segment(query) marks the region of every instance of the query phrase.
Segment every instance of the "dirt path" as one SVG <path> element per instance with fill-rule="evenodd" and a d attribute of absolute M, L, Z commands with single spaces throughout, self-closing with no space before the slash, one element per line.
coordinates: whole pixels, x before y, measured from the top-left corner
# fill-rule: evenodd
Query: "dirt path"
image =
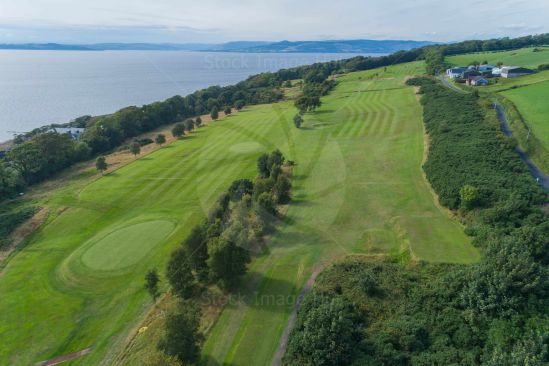
<path fill-rule="evenodd" d="M 39 362 L 34 365 L 36 366 L 51 366 L 59 364 L 88 354 L 93 350 L 91 348 L 87 348 L 80 351 L 66 355 L 56 357 L 49 360 Z"/>
<path fill-rule="evenodd" d="M 326 265 L 322 265 L 314 271 L 311 275 L 302 289 L 294 305 L 291 313 L 286 327 L 284 331 L 280 340 L 278 348 L 273 358 L 272 366 L 280 366 L 282 363 L 282 359 L 285 353 L 287 346 L 289 335 L 295 325 L 296 320 L 298 311 L 301 305 L 306 294 L 311 290 L 318 275 L 322 272 Z"/>

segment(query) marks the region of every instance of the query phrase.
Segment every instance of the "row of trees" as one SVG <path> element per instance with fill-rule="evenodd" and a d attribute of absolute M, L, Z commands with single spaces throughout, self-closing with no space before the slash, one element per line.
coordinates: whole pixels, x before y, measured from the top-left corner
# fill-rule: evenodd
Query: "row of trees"
<path fill-rule="evenodd" d="M 262 154 L 258 160 L 258 176 L 254 181 L 242 179 L 234 181 L 226 192 L 221 195 L 203 222 L 192 229 L 190 234 L 172 254 L 166 269 L 166 277 L 170 285 L 172 293 L 180 299 L 181 303 L 168 317 L 166 324 L 165 335 L 158 347 L 168 355 L 177 357 L 181 362 L 196 362 L 199 356 L 202 337 L 198 331 L 200 312 L 193 300 L 209 285 L 214 284 L 227 292 L 236 289 L 240 279 L 246 272 L 252 253 L 260 249 L 264 235 L 273 230 L 275 222 L 278 218 L 277 204 L 288 202 L 290 198 L 291 184 L 287 174 L 283 170 L 285 159 L 280 151 L 276 150 L 269 154 Z M 159 296 L 159 277 L 156 271 L 150 270 L 145 277 L 145 286 L 154 300 Z"/>

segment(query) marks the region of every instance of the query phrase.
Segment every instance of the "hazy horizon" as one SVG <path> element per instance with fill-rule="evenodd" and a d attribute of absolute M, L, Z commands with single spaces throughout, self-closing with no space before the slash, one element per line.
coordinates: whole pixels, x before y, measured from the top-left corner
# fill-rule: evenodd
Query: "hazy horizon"
<path fill-rule="evenodd" d="M 482 39 L 507 36 L 512 37 L 549 32 L 549 25 L 545 18 L 549 11 L 549 2 L 518 0 L 466 0 L 441 6 L 439 1 L 431 0 L 420 0 L 412 3 L 395 0 L 376 0 L 365 3 L 359 0 L 347 0 L 336 4 L 328 0 L 291 2 L 287 0 L 274 2 L 239 0 L 229 3 L 219 0 L 208 0 L 200 2 L 165 0 L 154 2 L 121 0 L 114 3 L 108 0 L 96 0 L 93 4 L 80 0 L 53 0 L 46 3 L 38 0 L 23 0 L 18 2 L 0 1 L 0 43 L 55 43 L 78 44 L 101 43 L 223 43 L 231 41 L 309 41 L 347 39 L 406 40 L 444 42 L 460 41 L 466 39 Z"/>

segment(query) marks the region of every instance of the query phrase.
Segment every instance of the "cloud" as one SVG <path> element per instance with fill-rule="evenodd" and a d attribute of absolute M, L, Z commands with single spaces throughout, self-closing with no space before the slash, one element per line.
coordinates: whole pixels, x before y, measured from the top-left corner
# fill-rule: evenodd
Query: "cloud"
<path fill-rule="evenodd" d="M 522 35 L 526 33 L 549 32 L 549 24 L 545 19 L 549 11 L 549 0 L 463 0 L 442 5 L 439 0 L 416 0 L 409 2 L 398 0 L 343 0 L 336 2 L 332 0 L 230 0 L 155 0 L 93 0 L 24 0 L 12 1 L 0 0 L 0 24 L 4 24 L 4 28 L 10 26 L 9 31 L 0 31 L 0 41 L 10 38 L 10 42 L 43 41 L 79 43 L 86 42 L 217 42 L 233 40 L 291 40 L 359 38 L 452 41 L 487 35 L 497 37 Z"/>

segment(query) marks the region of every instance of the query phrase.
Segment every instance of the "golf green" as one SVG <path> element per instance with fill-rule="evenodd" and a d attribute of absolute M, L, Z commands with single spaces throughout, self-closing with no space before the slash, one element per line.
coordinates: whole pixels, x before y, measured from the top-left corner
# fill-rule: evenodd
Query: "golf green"
<path fill-rule="evenodd" d="M 92 244 L 84 253 L 81 258 L 84 265 L 92 269 L 101 270 L 115 270 L 124 268 L 136 263 L 151 251 L 155 246 L 159 244 L 172 232 L 175 227 L 174 222 L 157 220 L 140 223 L 132 225 L 116 230 L 97 240 L 92 239 Z"/>

